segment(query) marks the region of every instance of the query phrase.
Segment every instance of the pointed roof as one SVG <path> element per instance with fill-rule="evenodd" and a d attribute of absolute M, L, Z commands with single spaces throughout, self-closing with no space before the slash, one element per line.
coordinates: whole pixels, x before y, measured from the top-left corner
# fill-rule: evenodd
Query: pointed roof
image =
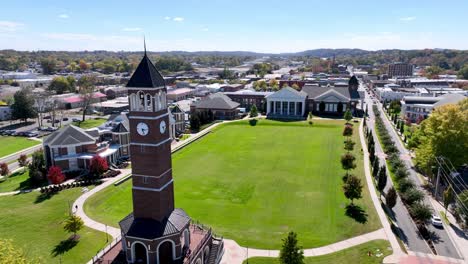
<path fill-rule="evenodd" d="M 52 146 L 60 146 L 72 144 L 89 143 L 94 143 L 95 139 L 84 131 L 84 130 L 73 125 L 70 125 L 60 130 L 56 131 L 44 140 L 44 144 Z"/>
<path fill-rule="evenodd" d="M 286 87 L 284 87 L 280 90 L 271 94 L 267 95 L 266 98 L 271 99 L 285 99 L 283 100 L 290 99 L 305 99 L 307 96 L 307 94 L 301 90 L 302 91 L 297 91 L 297 90 L 288 86 Z"/>
<path fill-rule="evenodd" d="M 156 88 L 161 86 L 165 87 L 165 81 L 163 77 L 159 72 L 151 61 L 146 54 L 146 50 L 144 56 L 127 84 L 127 87 L 148 88 Z"/>

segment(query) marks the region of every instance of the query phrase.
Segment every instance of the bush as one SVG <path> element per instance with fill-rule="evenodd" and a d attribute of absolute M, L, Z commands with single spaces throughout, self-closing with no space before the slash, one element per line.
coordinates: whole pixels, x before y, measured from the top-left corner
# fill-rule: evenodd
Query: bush
<path fill-rule="evenodd" d="M 345 143 L 345 150 L 352 151 L 354 148 L 355 142 L 351 140 L 346 140 Z"/>
<path fill-rule="evenodd" d="M 411 189 L 415 187 L 415 185 L 412 180 L 411 180 L 407 178 L 403 178 L 398 181 L 398 190 L 402 193 L 406 192 L 409 189 Z"/>
<path fill-rule="evenodd" d="M 0 163 L 0 176 L 7 176 L 10 172 L 8 166 L 8 164 L 6 163 Z"/>
<path fill-rule="evenodd" d="M 396 180 L 400 180 L 400 179 L 408 177 L 408 172 L 406 168 L 407 167 L 402 166 L 402 167 L 397 168 L 395 172 L 395 176 Z"/>
<path fill-rule="evenodd" d="M 409 210 L 412 217 L 417 221 L 424 223 L 431 219 L 432 215 L 432 209 L 428 206 L 426 204 L 420 203 L 413 203 L 415 204 L 411 205 L 410 210 Z"/>
<path fill-rule="evenodd" d="M 106 159 L 103 158 L 97 155 L 96 155 L 91 159 L 89 167 L 89 171 L 92 176 L 99 177 L 106 171 L 108 170 L 108 165 Z"/>
<path fill-rule="evenodd" d="M 345 125 L 343 132 L 343 136 L 350 137 L 348 136 L 352 136 L 353 132 L 353 127 L 351 125 L 347 124 L 348 125 Z"/>
<path fill-rule="evenodd" d="M 58 184 L 62 183 L 65 179 L 65 175 L 62 172 L 61 168 L 57 166 L 51 166 L 48 171 L 47 177 L 50 182 L 54 184 Z"/>

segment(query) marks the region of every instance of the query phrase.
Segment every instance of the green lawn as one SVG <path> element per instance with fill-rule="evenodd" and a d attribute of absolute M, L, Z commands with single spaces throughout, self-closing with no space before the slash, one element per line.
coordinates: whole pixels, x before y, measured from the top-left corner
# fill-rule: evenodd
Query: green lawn
<path fill-rule="evenodd" d="M 381 228 L 366 186 L 363 190 L 364 199 L 355 202 L 368 213 L 366 224 L 362 224 L 345 215 L 345 207 L 348 202 L 342 192 L 342 178 L 344 174 L 340 162 L 340 157 L 343 152 L 343 121 L 327 120 L 315 120 L 313 127 L 304 122 L 278 122 L 261 119 L 256 126 L 250 126 L 247 120 L 221 125 L 208 135 L 177 152 L 173 156 L 173 172 L 175 183 L 176 206 L 184 208 L 192 218 L 212 227 L 216 233 L 235 240 L 241 245 L 256 248 L 276 249 L 280 247 L 282 237 L 290 230 L 296 231 L 305 248 L 318 247 Z M 85 210 L 93 219 L 114 226 L 131 211 L 131 180 L 118 186 L 111 186 L 91 197 L 85 205 Z M 357 125 L 356 123 L 354 139 L 357 143 L 355 149 L 358 166 L 354 172 L 365 184 Z"/>
<path fill-rule="evenodd" d="M 0 137 L 0 157 L 3 157 L 14 153 L 22 150 L 36 145 L 41 144 L 41 142 L 34 140 L 28 139 L 23 137 L 1 136 Z"/>
<path fill-rule="evenodd" d="M 9 175 L 7 179 L 3 181 L 0 181 L 0 193 L 3 192 L 8 192 L 20 190 L 24 190 L 28 189 L 35 188 L 30 181 L 29 175 L 29 171 L 26 169 L 25 171 L 21 170 L 18 171 L 10 175 Z"/>
<path fill-rule="evenodd" d="M 86 129 L 97 127 L 101 125 L 105 122 L 106 122 L 106 119 L 100 118 L 97 118 L 93 119 L 88 119 L 83 122 L 73 122 L 73 125 L 77 126 L 81 128 Z"/>
<path fill-rule="evenodd" d="M 65 190 L 54 196 L 41 202 L 38 202 L 39 192 L 34 192 L 11 196 L 0 197 L 0 234 L 1 238 L 12 239 L 16 247 L 22 248 L 28 258 L 34 259 L 40 257 L 43 263 L 86 263 L 89 260 L 106 244 L 106 237 L 104 233 L 99 232 L 86 228 L 79 232 L 80 240 L 74 247 L 69 248 L 62 242 L 68 239 L 70 235 L 63 231 L 63 222 L 68 213 L 68 207 L 81 193 L 80 187 L 75 189 Z M 61 258 L 61 262 L 59 256 L 54 256 L 54 249 L 64 252 Z"/>
<path fill-rule="evenodd" d="M 384 257 L 390 255 L 392 252 L 389 242 L 385 240 L 376 240 L 372 241 L 334 253 L 325 255 L 313 257 L 305 257 L 305 264 L 318 264 L 341 263 L 375 264 L 382 263 Z M 275 258 L 261 257 L 257 257 L 253 258 L 249 258 L 248 261 L 249 264 L 280 264 L 279 260 Z M 368 255 L 369 250 L 373 254 L 369 257 Z M 244 264 L 248 263 L 244 261 Z"/>

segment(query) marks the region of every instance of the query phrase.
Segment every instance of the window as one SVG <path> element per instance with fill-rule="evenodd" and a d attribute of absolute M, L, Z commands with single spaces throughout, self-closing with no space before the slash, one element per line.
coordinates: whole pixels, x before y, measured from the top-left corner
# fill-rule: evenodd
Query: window
<path fill-rule="evenodd" d="M 146 177 L 143 177 L 143 182 L 144 184 L 148 184 L 149 180 L 148 177 L 144 176 Z"/>
<path fill-rule="evenodd" d="M 146 105 L 145 103 L 146 109 L 144 110 L 148 111 L 152 111 L 152 103 L 151 96 L 150 94 L 146 94 L 146 103 L 145 101 Z"/>

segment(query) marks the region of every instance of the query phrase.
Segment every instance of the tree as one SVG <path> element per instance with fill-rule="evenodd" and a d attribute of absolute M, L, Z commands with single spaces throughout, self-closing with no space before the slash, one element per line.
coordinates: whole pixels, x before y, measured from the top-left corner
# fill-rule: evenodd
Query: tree
<path fill-rule="evenodd" d="M 352 136 L 353 132 L 353 127 L 351 125 L 347 124 L 348 125 L 345 125 L 343 132 L 343 136 L 348 137 Z"/>
<path fill-rule="evenodd" d="M 38 150 L 32 154 L 32 158 L 31 162 L 28 167 L 29 167 L 29 176 L 34 184 L 36 184 L 36 185 L 45 181 L 46 168 L 44 154 L 42 150 Z"/>
<path fill-rule="evenodd" d="M 350 139 L 349 139 L 345 141 L 345 147 L 344 147 L 348 152 L 353 150 L 354 148 L 355 142 Z"/>
<path fill-rule="evenodd" d="M 432 209 L 428 206 L 426 204 L 420 203 L 414 203 L 410 208 L 410 213 L 416 221 L 423 223 L 424 223 L 429 220 L 432 216 Z"/>
<path fill-rule="evenodd" d="M 269 83 L 270 88 L 272 88 L 274 90 L 278 90 L 279 86 L 279 84 L 277 80 L 275 79 L 271 79 Z"/>
<path fill-rule="evenodd" d="M 47 176 L 48 180 L 53 184 L 59 184 L 65 181 L 65 176 L 62 172 L 61 168 L 57 166 L 51 166 L 48 171 Z"/>
<path fill-rule="evenodd" d="M 258 113 L 256 105 L 255 104 L 253 105 L 252 106 L 250 110 L 250 117 L 257 117 L 258 115 Z"/>
<path fill-rule="evenodd" d="M 38 259 L 34 260 L 35 261 L 29 260 L 27 259 L 23 251 L 19 248 L 15 247 L 15 246 L 12 241 L 8 239 L 0 238 L 0 263 L 3 264 L 26 264 L 39 263 L 43 262 Z"/>
<path fill-rule="evenodd" d="M 348 110 L 350 109 L 347 109 L 344 114 L 343 118 L 347 121 L 348 124 L 349 122 L 352 118 L 352 115 L 350 111 Z"/>
<path fill-rule="evenodd" d="M 363 127 L 366 127 L 367 123 L 366 125 L 366 117 L 364 117 L 363 120 Z"/>
<path fill-rule="evenodd" d="M 198 113 L 195 112 L 190 115 L 190 127 L 192 131 L 198 131 L 200 128 L 201 124 L 200 119 Z"/>
<path fill-rule="evenodd" d="M 365 114 L 366 117 L 369 116 L 368 113 L 368 106 L 366 103 Z"/>
<path fill-rule="evenodd" d="M 341 161 L 343 169 L 347 170 L 352 169 L 354 169 L 356 166 L 355 162 L 354 164 L 355 159 L 356 159 L 352 153 L 346 153 L 341 156 Z"/>
<path fill-rule="evenodd" d="M 386 169 L 384 165 L 382 167 L 381 165 L 378 176 L 378 181 L 377 188 L 381 193 L 384 190 L 387 182 L 387 178 Z"/>
<path fill-rule="evenodd" d="M 421 202 L 424 198 L 424 193 L 421 191 L 415 188 L 408 188 L 406 191 L 401 193 L 401 197 L 402 199 L 406 204 L 411 206 L 413 204 L 417 202 Z"/>
<path fill-rule="evenodd" d="M 445 211 L 446 213 L 448 208 L 448 207 L 451 203 L 455 202 L 455 196 L 453 190 L 451 186 L 447 186 L 449 187 L 444 191 L 443 196 L 443 200 Z"/>
<path fill-rule="evenodd" d="M 78 240 L 79 238 L 78 234 L 77 236 L 77 232 L 78 232 L 83 228 L 84 224 L 83 220 L 78 216 L 74 214 L 71 214 L 67 219 L 65 222 L 64 226 L 64 230 L 69 233 L 73 233 L 73 235 L 72 239 L 74 240 Z"/>
<path fill-rule="evenodd" d="M 83 72 L 89 69 L 89 67 L 87 63 L 83 60 L 81 59 L 79 62 L 79 67 L 81 71 L 82 72 Z"/>
<path fill-rule="evenodd" d="M 57 94 L 61 94 L 72 91 L 72 87 L 68 79 L 68 77 L 66 78 L 62 76 L 58 76 L 53 79 L 49 85 L 48 89 L 51 91 L 55 91 Z"/>
<path fill-rule="evenodd" d="M 298 84 L 294 83 L 295 84 L 292 84 L 291 88 L 296 89 L 294 90 L 300 91 L 300 88 Z"/>
<path fill-rule="evenodd" d="M 83 107 L 82 122 L 85 121 L 86 112 L 87 112 L 89 105 L 90 105 L 94 95 L 95 86 L 96 80 L 95 76 L 82 76 L 78 81 L 79 91 L 80 97 L 83 102 Z"/>
<path fill-rule="evenodd" d="M 456 205 L 456 210 L 457 214 L 461 217 L 461 220 L 463 220 L 465 225 L 465 229 L 468 225 L 468 190 L 465 190 L 459 194 Z"/>
<path fill-rule="evenodd" d="M 24 88 L 19 91 L 17 91 L 14 95 L 14 102 L 11 106 L 12 113 L 12 118 L 15 119 L 19 119 L 24 121 L 25 123 L 28 118 L 33 118 L 37 117 L 37 113 L 34 107 L 34 98 L 30 89 L 26 88 Z"/>
<path fill-rule="evenodd" d="M 376 157 L 373 163 L 372 172 L 372 173 L 374 177 L 377 177 L 380 166 L 378 157 L 377 159 Z"/>
<path fill-rule="evenodd" d="M 466 65 L 458 71 L 458 76 L 459 78 L 467 80 L 468 78 L 468 64 L 464 64 Z"/>
<path fill-rule="evenodd" d="M 42 59 L 40 63 L 42 68 L 42 73 L 45 75 L 49 75 L 55 72 L 56 68 L 57 61 L 53 58 L 44 58 L 46 59 Z"/>
<path fill-rule="evenodd" d="M 108 165 L 107 160 L 103 158 L 98 155 L 94 155 L 90 162 L 89 169 L 90 174 L 95 177 L 99 177 L 102 176 L 103 173 L 109 169 Z"/>
<path fill-rule="evenodd" d="M 311 126 L 313 123 L 313 117 L 312 112 L 309 112 L 308 116 L 307 120 L 308 118 L 308 122 Z"/>
<path fill-rule="evenodd" d="M 444 157 L 451 161 L 456 169 L 468 160 L 468 127 L 468 98 L 455 105 L 450 104 L 435 108 L 430 116 L 420 124 L 419 138 L 420 142 L 416 149 L 416 156 L 415 160 L 418 167 L 427 172 L 431 170 L 435 157 Z"/>
<path fill-rule="evenodd" d="M 400 127 L 400 131 L 401 135 L 404 135 L 404 123 L 401 119 L 399 122 Z"/>
<path fill-rule="evenodd" d="M 363 187 L 360 179 L 353 175 L 349 175 L 346 182 L 343 186 L 344 194 L 347 199 L 351 200 L 351 204 L 353 204 L 354 199 L 360 199 L 362 196 L 362 189 Z"/>
<path fill-rule="evenodd" d="M 392 187 L 390 187 L 390 188 L 385 196 L 385 201 L 386 205 L 390 208 L 392 208 L 396 205 L 397 199 L 397 195 L 396 190 Z"/>
<path fill-rule="evenodd" d="M 6 163 L 0 163 L 0 176 L 8 176 L 10 172 L 8 166 L 8 164 Z"/>
<path fill-rule="evenodd" d="M 25 154 L 21 154 L 18 159 L 17 161 L 20 167 L 24 167 L 28 165 L 28 163 L 27 156 Z"/>
<path fill-rule="evenodd" d="M 282 247 L 280 251 L 279 259 L 281 264 L 303 264 L 304 262 L 304 254 L 302 249 L 298 244 L 297 236 L 295 232 L 291 231 L 292 232 L 289 232 L 287 237 L 283 239 L 283 243 Z"/>

